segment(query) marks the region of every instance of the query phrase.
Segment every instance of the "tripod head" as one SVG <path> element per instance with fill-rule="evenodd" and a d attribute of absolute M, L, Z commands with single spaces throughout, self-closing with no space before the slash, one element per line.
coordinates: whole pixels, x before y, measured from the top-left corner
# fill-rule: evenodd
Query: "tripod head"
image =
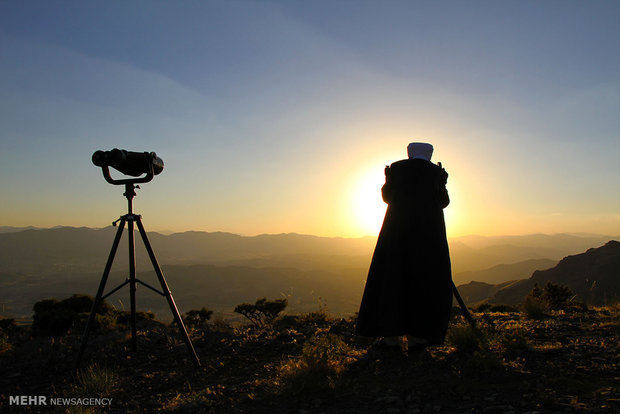
<path fill-rule="evenodd" d="M 128 201 L 128 214 L 132 216 L 133 212 L 132 199 L 136 195 L 135 189 L 140 187 L 135 184 L 150 182 L 154 176 L 162 172 L 164 167 L 163 160 L 157 156 L 155 152 L 133 152 L 114 148 L 112 151 L 105 151 L 99 150 L 92 154 L 92 161 L 94 165 L 100 167 L 104 177 L 107 182 L 114 185 L 125 185 L 126 190 L 124 194 Z M 111 176 L 109 167 L 112 167 L 124 174 L 135 177 L 136 178 L 114 179 Z"/>

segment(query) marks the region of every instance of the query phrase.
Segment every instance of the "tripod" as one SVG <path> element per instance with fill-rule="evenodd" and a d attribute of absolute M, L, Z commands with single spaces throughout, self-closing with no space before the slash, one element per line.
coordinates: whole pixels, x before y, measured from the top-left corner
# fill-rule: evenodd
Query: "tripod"
<path fill-rule="evenodd" d="M 103 166 L 102 170 L 107 182 L 114 184 L 125 184 L 125 191 L 124 195 L 128 201 L 128 212 L 113 223 L 114 227 L 120 221 L 116 234 L 105 268 L 87 323 L 82 339 L 75 367 L 77 369 L 80 364 L 98 308 L 103 300 L 128 284 L 130 289 L 130 320 L 132 337 L 131 348 L 133 352 L 137 352 L 136 325 L 136 291 L 138 283 L 159 294 L 166 297 L 178 328 L 193 361 L 196 366 L 200 368 L 200 363 L 179 312 L 151 246 L 141 220 L 141 216 L 133 213 L 132 199 L 136 195 L 135 189 L 140 187 L 133 185 L 138 182 L 149 182 L 153 176 L 152 171 L 140 179 L 115 180 L 110 177 L 108 166 Z M 129 278 L 105 295 L 103 293 L 123 231 L 126 223 L 128 227 L 129 255 Z M 134 222 L 136 223 L 149 257 L 161 286 L 161 291 L 136 278 L 135 261 Z"/>
<path fill-rule="evenodd" d="M 470 324 L 471 326 L 475 328 L 476 324 L 475 320 L 472 316 L 464 302 L 457 289 L 456 285 L 452 281 L 453 294 L 460 306 L 464 316 Z"/>

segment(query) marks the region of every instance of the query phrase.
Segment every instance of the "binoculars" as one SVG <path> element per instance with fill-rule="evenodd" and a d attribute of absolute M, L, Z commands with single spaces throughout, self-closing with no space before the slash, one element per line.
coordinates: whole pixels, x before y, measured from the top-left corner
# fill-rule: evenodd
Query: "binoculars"
<path fill-rule="evenodd" d="M 155 152 L 135 152 L 123 150 L 116 148 L 110 151 L 97 150 L 92 156 L 92 161 L 95 166 L 101 167 L 106 181 L 113 184 L 122 184 L 130 182 L 147 182 L 163 171 L 164 163 L 162 159 L 158 157 Z M 147 174 L 141 178 L 122 180 L 115 180 L 111 178 L 109 171 L 109 166 L 126 175 L 137 177 Z"/>

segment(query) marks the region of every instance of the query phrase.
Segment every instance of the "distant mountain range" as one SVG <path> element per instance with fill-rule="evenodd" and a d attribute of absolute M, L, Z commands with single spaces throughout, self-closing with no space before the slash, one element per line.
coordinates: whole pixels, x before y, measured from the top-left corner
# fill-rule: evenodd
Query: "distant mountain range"
<path fill-rule="evenodd" d="M 507 264 L 499 264 L 483 270 L 461 272 L 453 275 L 453 279 L 456 283 L 461 282 L 466 280 L 486 283 L 491 284 L 496 284 L 511 280 L 520 279 L 532 274 L 536 270 L 547 269 L 552 267 L 558 263 L 558 260 L 544 259 L 531 259 L 515 263 Z"/>
<path fill-rule="evenodd" d="M 0 226 L 0 234 L 7 233 L 12 233 L 26 230 L 39 229 L 37 228 L 32 226 L 24 227 L 4 226 Z"/>
<path fill-rule="evenodd" d="M 263 235 L 248 237 L 228 233 L 187 232 L 170 234 L 147 233 L 181 310 L 205 306 L 229 313 L 236 304 L 262 297 L 288 297 L 293 311 L 317 309 L 320 296 L 333 313 L 351 313 L 357 310 L 376 240 L 372 237 L 354 238 L 333 238 L 294 234 Z M 60 227 L 51 229 L 32 229 L 0 232 L 0 313 L 30 316 L 33 303 L 47 297 L 66 297 L 74 293 L 95 294 L 116 230 L 113 226 L 102 229 Z M 492 237 L 470 236 L 451 239 L 450 246 L 454 280 L 457 285 L 474 280 L 492 286 L 487 293 L 503 282 L 526 279 L 536 270 L 549 269 L 565 256 L 582 252 L 589 248 L 600 246 L 614 237 L 595 235 L 537 235 Z M 126 230 L 115 259 L 109 289 L 124 280 L 128 272 Z M 137 271 L 151 284 L 157 283 L 155 277 L 149 274 L 152 268 L 137 232 L 136 234 Z M 164 299 L 141 288 L 138 306 L 146 306 L 157 312 L 168 312 Z M 474 296 L 488 298 L 478 289 Z"/>
<path fill-rule="evenodd" d="M 294 234 L 264 235 L 245 237 L 229 233 L 185 232 L 168 235 L 147 233 L 160 264 L 248 264 L 259 266 L 275 263 L 281 264 L 302 262 L 311 267 L 313 262 L 335 257 L 349 258 L 359 259 L 366 266 L 376 240 L 370 237 L 353 239 L 320 237 Z M 0 271 L 45 274 L 63 272 L 81 272 L 102 269 L 106 261 L 117 229 L 111 226 L 101 229 L 64 227 L 51 229 L 31 230 L 0 234 Z M 136 258 L 139 265 L 150 265 L 139 234 L 135 231 L 136 247 Z M 125 230 L 115 260 L 127 266 L 127 230 Z"/>
<path fill-rule="evenodd" d="M 567 256 L 554 267 L 544 270 L 535 270 L 529 278 L 493 284 L 478 282 L 472 282 L 458 287 L 459 291 L 467 303 L 472 304 L 477 302 L 486 301 L 491 303 L 518 304 L 531 291 L 536 283 L 542 288 L 548 281 L 568 286 L 577 296 L 577 300 L 590 304 L 603 304 L 612 303 L 620 299 L 620 241 L 610 241 L 601 247 L 589 249 L 585 252 L 580 254 Z"/>
<path fill-rule="evenodd" d="M 357 268 L 367 270 L 377 239 L 373 237 L 351 238 L 320 237 L 290 233 L 248 237 L 222 232 L 186 232 L 167 235 L 148 233 L 149 239 L 161 264 L 189 265 L 194 264 L 243 265 L 254 267 L 298 267 L 303 269 L 340 268 Z M 62 227 L 47 229 L 31 229 L 0 234 L 0 271 L 34 274 L 52 274 L 60 272 L 84 272 L 102 269 L 108 256 L 116 230 L 112 226 L 101 229 Z M 564 234 L 550 235 L 535 234 L 523 236 L 501 236 L 493 237 L 469 236 L 449 239 L 454 279 L 461 282 L 472 276 L 462 273 L 486 269 L 501 264 L 511 264 L 536 259 L 558 260 L 567 255 L 581 252 L 592 247 L 599 246 L 616 237 L 596 235 L 581 236 Z M 136 232 L 136 250 L 138 265 L 149 265 L 138 233 Z M 127 265 L 126 229 L 116 259 L 122 265 Z"/>

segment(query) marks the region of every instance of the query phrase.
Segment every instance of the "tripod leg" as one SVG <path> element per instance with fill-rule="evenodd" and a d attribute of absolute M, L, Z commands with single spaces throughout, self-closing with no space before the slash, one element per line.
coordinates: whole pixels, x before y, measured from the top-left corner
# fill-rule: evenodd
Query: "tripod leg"
<path fill-rule="evenodd" d="M 137 351 L 137 342 L 136 319 L 136 276 L 135 253 L 134 230 L 133 219 L 129 217 L 128 222 L 129 260 L 129 268 L 130 272 L 129 276 L 130 294 L 130 319 L 132 340 L 131 344 L 131 348 L 134 353 Z"/>
<path fill-rule="evenodd" d="M 81 361 L 96 314 L 102 298 L 105 287 L 113 262 L 123 231 L 125 224 L 125 219 L 121 217 L 121 219 L 104 271 L 100 283 L 87 323 L 82 339 L 77 359 L 75 365 L 75 369 L 79 368 Z"/>
<path fill-rule="evenodd" d="M 467 308 L 454 283 L 452 281 L 453 293 L 457 300 L 462 310 L 465 317 L 472 326 L 473 327 L 477 326 L 474 319 Z"/>
<path fill-rule="evenodd" d="M 170 307 L 179 330 L 189 352 L 196 366 L 200 368 L 200 362 L 197 356 L 194 348 L 178 310 L 163 274 L 159 266 L 139 216 L 137 216 L 136 222 L 148 254 Z"/>

